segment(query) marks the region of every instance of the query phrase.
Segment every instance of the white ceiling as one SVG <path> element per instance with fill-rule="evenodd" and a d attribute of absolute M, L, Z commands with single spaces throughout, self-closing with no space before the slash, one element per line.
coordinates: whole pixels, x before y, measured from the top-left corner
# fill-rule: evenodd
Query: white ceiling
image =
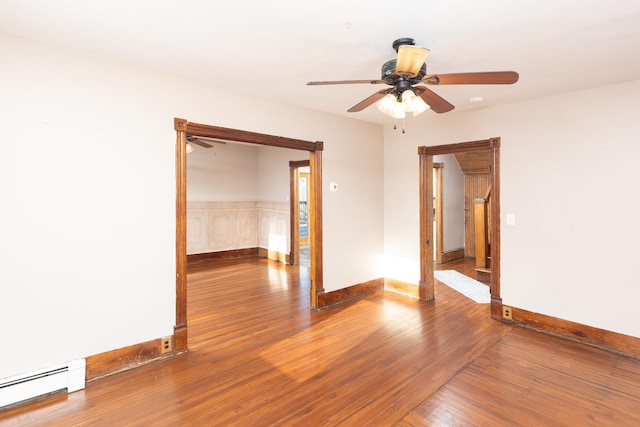
<path fill-rule="evenodd" d="M 640 79 L 640 0 L 427 0 L 402 2 L 361 0 L 236 0 L 232 1 L 198 0 L 0 0 L 0 32 L 61 46 L 85 53 L 130 62 L 152 69 L 250 93 L 254 96 L 379 123 L 392 121 L 372 106 L 359 113 L 346 113 L 347 109 L 385 86 L 371 85 L 305 86 L 309 80 L 379 79 L 381 64 L 397 55 L 390 46 L 395 39 L 408 36 L 431 51 L 427 64 L 428 74 L 460 72 L 513 70 L 520 73 L 520 81 L 514 85 L 496 86 L 429 86 L 457 107 L 451 114 L 464 110 Z M 477 95 L 486 98 L 480 105 L 468 101 Z M 438 117 L 430 111 L 419 117 Z"/>

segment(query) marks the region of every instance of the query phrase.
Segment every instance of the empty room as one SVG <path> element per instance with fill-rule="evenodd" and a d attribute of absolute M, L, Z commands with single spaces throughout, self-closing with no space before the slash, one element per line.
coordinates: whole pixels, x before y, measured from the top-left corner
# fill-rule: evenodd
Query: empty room
<path fill-rule="evenodd" d="M 0 0 L 0 111 L 2 115 L 0 185 L 0 318 L 3 340 L 0 362 L 0 426 L 151 425 L 334 425 L 355 426 L 640 425 L 640 283 L 632 269 L 640 236 L 640 188 L 633 177 L 639 156 L 640 37 L 640 4 L 633 0 L 536 2 L 443 0 L 405 4 L 353 1 L 114 1 L 99 3 L 82 1 Z"/>

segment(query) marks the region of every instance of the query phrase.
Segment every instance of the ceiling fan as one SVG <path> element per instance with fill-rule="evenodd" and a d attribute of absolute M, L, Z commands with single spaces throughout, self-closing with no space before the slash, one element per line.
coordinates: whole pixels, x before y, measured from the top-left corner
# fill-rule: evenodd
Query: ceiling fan
<path fill-rule="evenodd" d="M 453 110 L 454 106 L 424 85 L 494 84 L 512 84 L 518 81 L 518 73 L 511 71 L 461 73 L 443 74 L 427 74 L 425 62 L 430 50 L 415 45 L 413 38 L 402 38 L 394 41 L 392 45 L 397 54 L 397 59 L 393 59 L 383 64 L 381 79 L 375 80 L 313 81 L 306 84 L 311 86 L 320 85 L 353 84 L 385 84 L 392 87 L 380 90 L 347 110 L 349 112 L 358 112 L 375 103 L 382 112 L 396 118 L 404 118 L 407 112 L 413 112 L 414 116 L 430 108 L 437 113 L 443 113 Z"/>
<path fill-rule="evenodd" d="M 213 147 L 213 145 L 209 143 L 209 142 L 213 143 L 226 144 L 226 142 L 224 141 L 206 137 L 198 137 L 191 135 L 187 135 L 186 139 L 188 143 L 192 143 L 201 146 L 205 148 L 209 148 Z"/>

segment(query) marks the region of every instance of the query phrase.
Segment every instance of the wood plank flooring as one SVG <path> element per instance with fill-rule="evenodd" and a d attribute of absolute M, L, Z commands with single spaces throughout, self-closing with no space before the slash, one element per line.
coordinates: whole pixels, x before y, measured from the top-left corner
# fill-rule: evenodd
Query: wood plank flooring
<path fill-rule="evenodd" d="M 477 304 L 436 281 L 436 301 L 425 303 L 385 291 L 317 313 L 309 309 L 309 279 L 306 268 L 292 267 L 263 259 L 252 258 L 234 261 L 220 261 L 190 267 L 188 285 L 189 353 L 88 383 L 86 390 L 70 394 L 62 393 L 0 412 L 0 425 L 40 426 L 128 425 L 153 426 L 241 426 L 299 425 L 321 426 L 396 426 L 605 425 L 640 425 L 640 361 L 491 320 L 488 305 Z M 473 275 L 472 263 L 456 262 L 440 266 Z"/>

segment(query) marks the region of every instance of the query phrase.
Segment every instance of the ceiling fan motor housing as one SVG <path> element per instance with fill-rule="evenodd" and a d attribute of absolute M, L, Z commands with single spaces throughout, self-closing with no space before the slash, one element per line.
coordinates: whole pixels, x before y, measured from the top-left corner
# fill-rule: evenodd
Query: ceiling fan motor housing
<path fill-rule="evenodd" d="M 381 79 L 386 81 L 389 84 L 394 85 L 401 77 L 396 74 L 396 67 L 397 59 L 392 59 L 383 64 L 381 70 Z M 426 63 L 422 65 L 419 73 L 414 77 L 408 79 L 414 84 L 419 83 L 426 74 Z"/>

